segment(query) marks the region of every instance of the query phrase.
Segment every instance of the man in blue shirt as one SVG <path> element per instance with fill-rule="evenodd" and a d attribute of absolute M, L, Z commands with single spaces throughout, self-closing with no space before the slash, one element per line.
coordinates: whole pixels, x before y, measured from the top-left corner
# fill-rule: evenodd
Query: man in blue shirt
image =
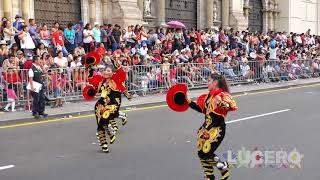
<path fill-rule="evenodd" d="M 79 45 L 83 43 L 83 31 L 84 29 L 82 20 L 81 22 L 80 20 L 79 24 L 75 25 L 74 29 L 76 33 L 75 38 L 75 44 L 78 48 Z"/>
<path fill-rule="evenodd" d="M 16 15 L 15 18 L 15 22 L 14 20 L 13 25 L 15 32 L 19 32 L 23 29 L 20 27 L 22 27 L 21 23 L 22 17 L 20 15 Z"/>
<path fill-rule="evenodd" d="M 71 23 L 69 23 L 67 27 L 64 31 L 65 42 L 66 40 L 65 46 L 68 52 L 71 53 L 72 50 L 75 49 L 75 40 L 76 32 L 73 28 L 73 24 Z"/>
<path fill-rule="evenodd" d="M 29 19 L 29 32 L 36 46 L 40 43 L 40 37 L 37 31 L 37 26 L 35 22 L 35 19 Z"/>

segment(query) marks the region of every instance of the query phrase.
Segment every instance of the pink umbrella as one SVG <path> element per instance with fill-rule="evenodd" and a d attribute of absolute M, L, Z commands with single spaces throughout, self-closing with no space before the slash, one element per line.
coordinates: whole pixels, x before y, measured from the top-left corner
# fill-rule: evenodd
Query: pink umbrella
<path fill-rule="evenodd" d="M 182 22 L 178 21 L 171 21 L 165 24 L 168 26 L 174 28 L 186 28 L 186 27 Z"/>

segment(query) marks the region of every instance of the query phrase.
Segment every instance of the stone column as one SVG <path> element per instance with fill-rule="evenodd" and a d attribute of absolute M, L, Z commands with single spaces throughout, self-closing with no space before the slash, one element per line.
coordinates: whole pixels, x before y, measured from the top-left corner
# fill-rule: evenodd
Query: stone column
<path fill-rule="evenodd" d="M 274 23 L 273 12 L 269 11 L 271 12 L 268 12 L 268 30 L 269 30 L 273 31 L 274 29 Z"/>
<path fill-rule="evenodd" d="M 142 24 L 142 13 L 138 6 L 137 0 L 113 0 L 112 3 L 112 23 L 114 24 L 118 24 L 122 27 L 126 27 L 130 25 Z"/>
<path fill-rule="evenodd" d="M 89 0 L 89 19 L 90 23 L 94 23 L 96 20 L 96 1 L 94 0 Z"/>
<path fill-rule="evenodd" d="M 23 0 L 22 3 L 22 17 L 24 18 L 25 22 L 28 22 L 28 20 L 30 17 L 30 0 Z"/>
<path fill-rule="evenodd" d="M 157 0 L 157 11 L 158 25 L 160 26 L 165 24 L 166 15 L 165 8 L 166 7 L 165 0 Z"/>
<path fill-rule="evenodd" d="M 9 18 L 7 19 L 11 20 L 13 19 L 12 14 L 12 0 L 4 0 L 3 3 L 3 7 L 4 17 Z"/>
<path fill-rule="evenodd" d="M 230 11 L 229 13 L 230 9 L 230 0 L 222 0 L 222 26 L 223 28 L 228 27 L 229 27 L 229 15 Z"/>
<path fill-rule="evenodd" d="M 142 13 L 144 9 L 144 0 L 137 0 L 137 3 L 139 8 Z"/>
<path fill-rule="evenodd" d="M 264 33 L 268 32 L 268 26 L 269 28 L 268 23 L 268 11 L 267 10 L 263 10 L 263 31 Z"/>
<path fill-rule="evenodd" d="M 273 26 L 274 30 L 277 30 L 277 26 L 278 16 L 278 12 L 276 11 L 274 12 L 273 13 L 273 18 L 274 18 L 273 22 Z"/>
<path fill-rule="evenodd" d="M 208 28 L 212 28 L 213 27 L 214 15 L 214 8 L 213 10 L 214 6 L 213 8 L 214 4 L 214 1 L 212 0 L 207 0 L 207 26 Z"/>
<path fill-rule="evenodd" d="M 104 24 L 107 24 L 108 22 L 108 0 L 103 0 L 101 1 L 102 5 L 102 20 Z"/>

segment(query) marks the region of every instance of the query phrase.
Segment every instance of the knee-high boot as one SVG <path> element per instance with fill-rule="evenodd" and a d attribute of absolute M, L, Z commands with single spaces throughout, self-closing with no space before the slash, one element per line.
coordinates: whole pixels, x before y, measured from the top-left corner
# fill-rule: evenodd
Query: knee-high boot
<path fill-rule="evenodd" d="M 101 130 L 103 129 L 99 130 L 98 131 L 96 134 L 99 142 L 99 146 L 100 145 L 103 152 L 107 153 L 109 152 L 107 140 L 106 142 L 106 134 L 105 130 Z"/>

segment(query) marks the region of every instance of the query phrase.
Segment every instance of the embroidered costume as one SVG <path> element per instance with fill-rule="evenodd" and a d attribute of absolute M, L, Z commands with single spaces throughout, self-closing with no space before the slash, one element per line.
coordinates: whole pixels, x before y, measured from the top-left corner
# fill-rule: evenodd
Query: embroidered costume
<path fill-rule="evenodd" d="M 216 149 L 218 148 L 222 141 L 225 135 L 226 128 L 225 119 L 228 112 L 237 110 L 237 106 L 235 101 L 229 93 L 225 92 L 221 89 L 213 91 L 207 94 L 203 95 L 198 98 L 197 103 L 192 101 L 188 102 L 190 107 L 195 110 L 205 115 L 205 120 L 203 124 L 199 129 L 197 135 L 197 141 L 198 155 L 200 159 L 206 177 L 211 180 L 215 180 L 214 171 L 214 167 L 217 167 L 221 173 L 221 179 L 226 180 L 230 176 L 229 172 L 226 168 L 226 163 L 219 162 L 219 158 L 215 154 Z"/>
<path fill-rule="evenodd" d="M 114 119 L 119 117 L 122 118 L 122 125 L 126 124 L 127 120 L 127 116 L 123 113 L 119 113 L 121 102 L 121 97 L 122 93 L 131 101 L 131 97 L 124 85 L 124 81 L 126 80 L 126 74 L 120 64 L 114 58 L 110 58 L 115 69 L 115 71 L 110 79 L 105 79 L 100 75 L 94 74 L 93 66 L 101 60 L 97 60 L 98 56 L 97 57 L 95 53 L 91 53 L 90 56 L 86 57 L 85 63 L 88 70 L 88 81 L 90 85 L 86 86 L 83 91 L 83 95 L 86 100 L 92 100 L 98 92 L 100 96 L 94 107 L 97 124 L 97 137 L 100 145 L 103 152 L 109 152 L 106 134 L 108 134 L 110 139 L 110 145 L 114 142 L 116 138 L 115 134 L 118 129 L 118 127 Z"/>
<path fill-rule="evenodd" d="M 97 122 L 97 137 L 100 142 L 103 151 L 108 153 L 108 144 L 106 140 L 106 131 L 110 138 L 110 145 L 115 141 L 115 133 L 110 132 L 109 127 L 109 123 L 113 130 L 117 131 L 118 127 L 115 121 L 115 118 L 119 117 L 119 111 L 121 103 L 121 96 L 122 92 L 129 100 L 131 97 L 127 90 L 124 86 L 123 82 L 126 78 L 126 74 L 116 60 L 112 59 L 112 62 L 115 68 L 115 72 L 110 80 L 103 80 L 101 84 L 98 92 L 101 93 L 101 97 L 97 102 L 95 106 L 95 114 Z M 126 118 L 123 122 L 123 126 L 126 122 Z"/>

